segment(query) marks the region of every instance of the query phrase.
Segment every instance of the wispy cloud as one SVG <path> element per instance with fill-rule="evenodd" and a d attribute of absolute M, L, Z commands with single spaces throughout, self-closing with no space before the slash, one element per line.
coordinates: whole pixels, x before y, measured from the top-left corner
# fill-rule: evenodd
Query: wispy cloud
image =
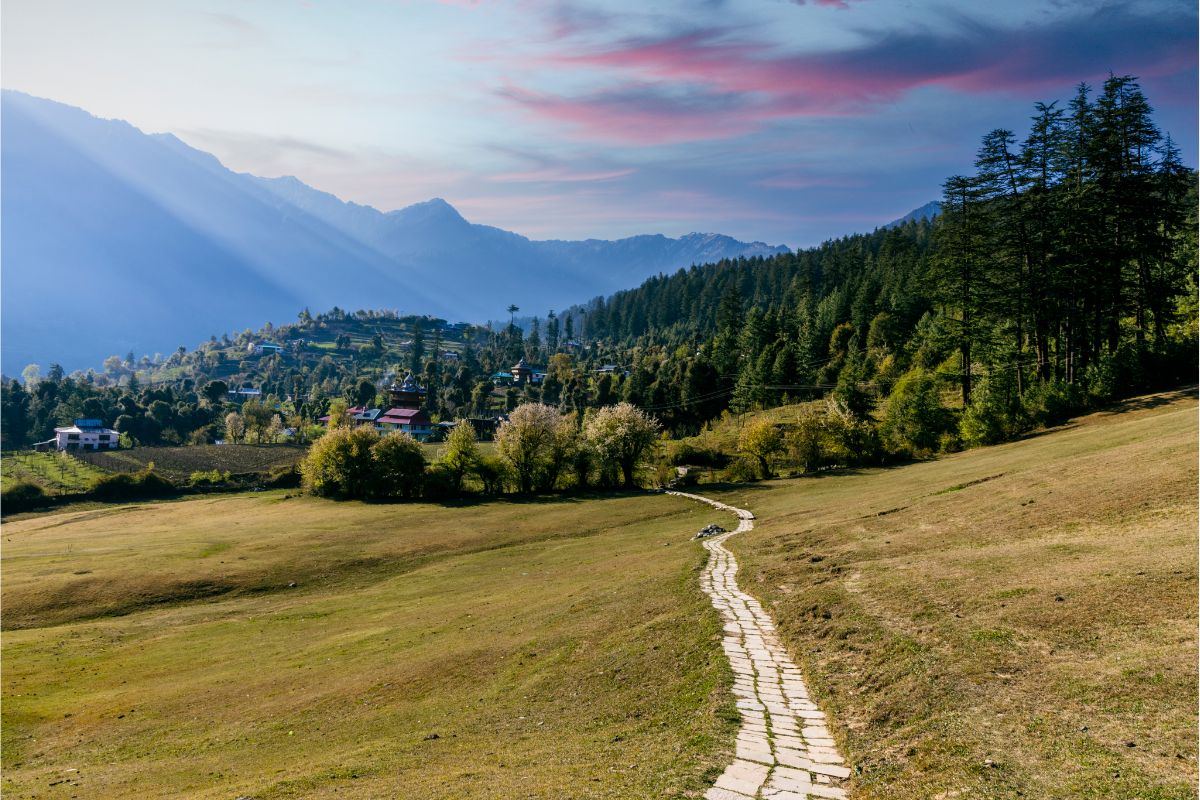
<path fill-rule="evenodd" d="M 576 170 L 560 166 L 529 170 L 500 173 L 489 176 L 488 180 L 500 182 L 559 183 L 593 182 L 610 181 L 631 175 L 636 171 L 631 168 L 596 171 Z"/>
<path fill-rule="evenodd" d="M 574 135 L 601 140 L 637 144 L 661 144 L 740 136 L 778 118 L 864 115 L 881 104 L 894 103 L 918 88 L 934 86 L 966 93 L 1038 93 L 1108 70 L 1160 77 L 1195 67 L 1195 14 L 1180 6 L 1174 14 L 1141 15 L 1110 7 L 1081 15 L 1010 28 L 959 15 L 944 30 L 912 30 L 865 34 L 866 43 L 838 50 L 794 53 L 771 41 L 738 35 L 727 27 L 687 30 L 656 37 L 627 38 L 606 46 L 590 48 L 567 47 L 530 57 L 527 67 L 606 74 L 613 83 L 609 88 L 577 94 L 553 93 L 511 85 L 500 94 L 536 117 L 565 124 Z"/>

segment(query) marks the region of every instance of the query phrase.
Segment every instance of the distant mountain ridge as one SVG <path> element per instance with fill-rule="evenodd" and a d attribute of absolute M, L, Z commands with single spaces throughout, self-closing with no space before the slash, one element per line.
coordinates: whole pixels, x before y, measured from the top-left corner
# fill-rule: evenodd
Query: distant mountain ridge
<path fill-rule="evenodd" d="M 124 121 L 99 119 L 80 109 L 7 90 L 0 94 L 0 180 L 5 202 L 0 222 L 3 304 L 1 369 L 12 376 L 28 363 L 61 363 L 67 370 L 96 366 L 109 354 L 168 352 L 180 345 L 192 346 L 212 333 L 292 319 L 301 307 L 396 308 L 405 313 L 431 313 L 451 320 L 482 321 L 497 316 L 509 302 L 538 313 L 636 285 L 653 274 L 726 258 L 770 256 L 790 249 L 713 234 L 690 234 L 677 239 L 649 234 L 617 240 L 537 241 L 502 229 L 470 223 L 440 197 L 388 213 L 341 200 L 291 177 L 263 178 L 228 170 L 212 155 L 189 146 L 171 134 L 146 134 Z"/>
<path fill-rule="evenodd" d="M 931 220 L 940 214 L 942 204 L 938 201 L 930 201 L 899 218 L 880 227 L 885 229 L 889 229 L 897 227 L 911 221 L 918 221 Z"/>

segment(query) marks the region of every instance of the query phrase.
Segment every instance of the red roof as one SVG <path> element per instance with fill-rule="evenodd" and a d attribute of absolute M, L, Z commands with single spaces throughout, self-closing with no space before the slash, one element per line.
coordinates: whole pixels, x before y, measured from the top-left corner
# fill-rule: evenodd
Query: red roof
<path fill-rule="evenodd" d="M 418 409 L 398 408 L 392 408 L 378 418 L 377 422 L 381 424 L 412 425 L 430 425 L 430 420 L 423 410 Z"/>

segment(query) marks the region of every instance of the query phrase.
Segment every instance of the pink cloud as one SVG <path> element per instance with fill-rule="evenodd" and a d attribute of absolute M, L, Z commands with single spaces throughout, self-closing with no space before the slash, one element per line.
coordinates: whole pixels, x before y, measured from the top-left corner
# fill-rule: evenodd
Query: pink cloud
<path fill-rule="evenodd" d="M 537 169 L 504 173 L 491 176 L 490 180 L 502 182 L 547 182 L 551 183 L 596 182 L 609 181 L 634 174 L 635 170 L 631 168 L 626 168 L 607 170 L 576 171 L 565 167 L 545 167 Z"/>
<path fill-rule="evenodd" d="M 771 42 L 733 39 L 722 29 L 695 30 L 657 38 L 627 39 L 600 49 L 580 49 L 579 45 L 526 60 L 525 67 L 607 74 L 619 82 L 617 88 L 575 96 L 556 95 L 519 88 L 506 89 L 505 96 L 539 118 L 567 125 L 579 137 L 635 144 L 662 144 L 741 136 L 774 119 L 865 114 L 880 104 L 895 103 L 914 90 L 931 85 L 970 94 L 1003 92 L 1027 94 L 1060 90 L 1082 79 L 1101 79 L 1109 68 L 1153 78 L 1196 68 L 1195 38 L 1190 29 L 1164 17 L 1147 17 L 1106 9 L 1079 19 L 1064 19 L 1046 26 L 1003 29 L 964 19 L 950 33 L 893 33 L 856 48 L 816 53 L 789 53 Z M 845 0 L 816 0 L 827 5 L 842 5 Z"/>
<path fill-rule="evenodd" d="M 720 114 L 717 99 L 706 96 L 696 103 L 680 98 L 673 98 L 643 87 L 631 87 L 618 91 L 571 97 L 533 91 L 517 87 L 510 87 L 500 92 L 503 96 L 541 119 L 564 124 L 581 138 L 640 145 L 672 144 L 741 135 L 752 130 L 756 125 L 753 115 L 732 113 Z M 704 104 L 709 100 L 714 101 L 710 107 Z"/>

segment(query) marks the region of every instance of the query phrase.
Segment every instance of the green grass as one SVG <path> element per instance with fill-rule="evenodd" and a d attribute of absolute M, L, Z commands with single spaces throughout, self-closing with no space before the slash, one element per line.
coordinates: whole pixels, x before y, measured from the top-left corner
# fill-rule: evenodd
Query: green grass
<path fill-rule="evenodd" d="M 756 530 L 729 543 L 741 563 L 739 581 L 771 610 L 856 773 L 852 798 L 1157 798 L 1197 797 L 1197 405 L 1193 392 L 1144 398 L 1020 441 L 891 469 L 858 470 L 711 492 L 759 515 Z"/>
<path fill-rule="evenodd" d="M 0 459 L 0 482 L 8 486 L 22 481 L 35 483 L 51 494 L 71 494 L 87 491 L 97 478 L 106 473 L 102 470 L 62 453 L 40 452 L 16 452 L 4 454 Z"/>
<path fill-rule="evenodd" d="M 5 524 L 3 555 L 3 788 L 6 799 L 40 796 L 234 798 L 337 797 L 506 798 L 698 797 L 726 763 L 736 725 L 717 619 L 697 585 L 704 552 L 688 538 L 713 515 L 696 504 L 654 495 L 442 506 L 342 504 L 270 493 L 39 516 Z"/>

